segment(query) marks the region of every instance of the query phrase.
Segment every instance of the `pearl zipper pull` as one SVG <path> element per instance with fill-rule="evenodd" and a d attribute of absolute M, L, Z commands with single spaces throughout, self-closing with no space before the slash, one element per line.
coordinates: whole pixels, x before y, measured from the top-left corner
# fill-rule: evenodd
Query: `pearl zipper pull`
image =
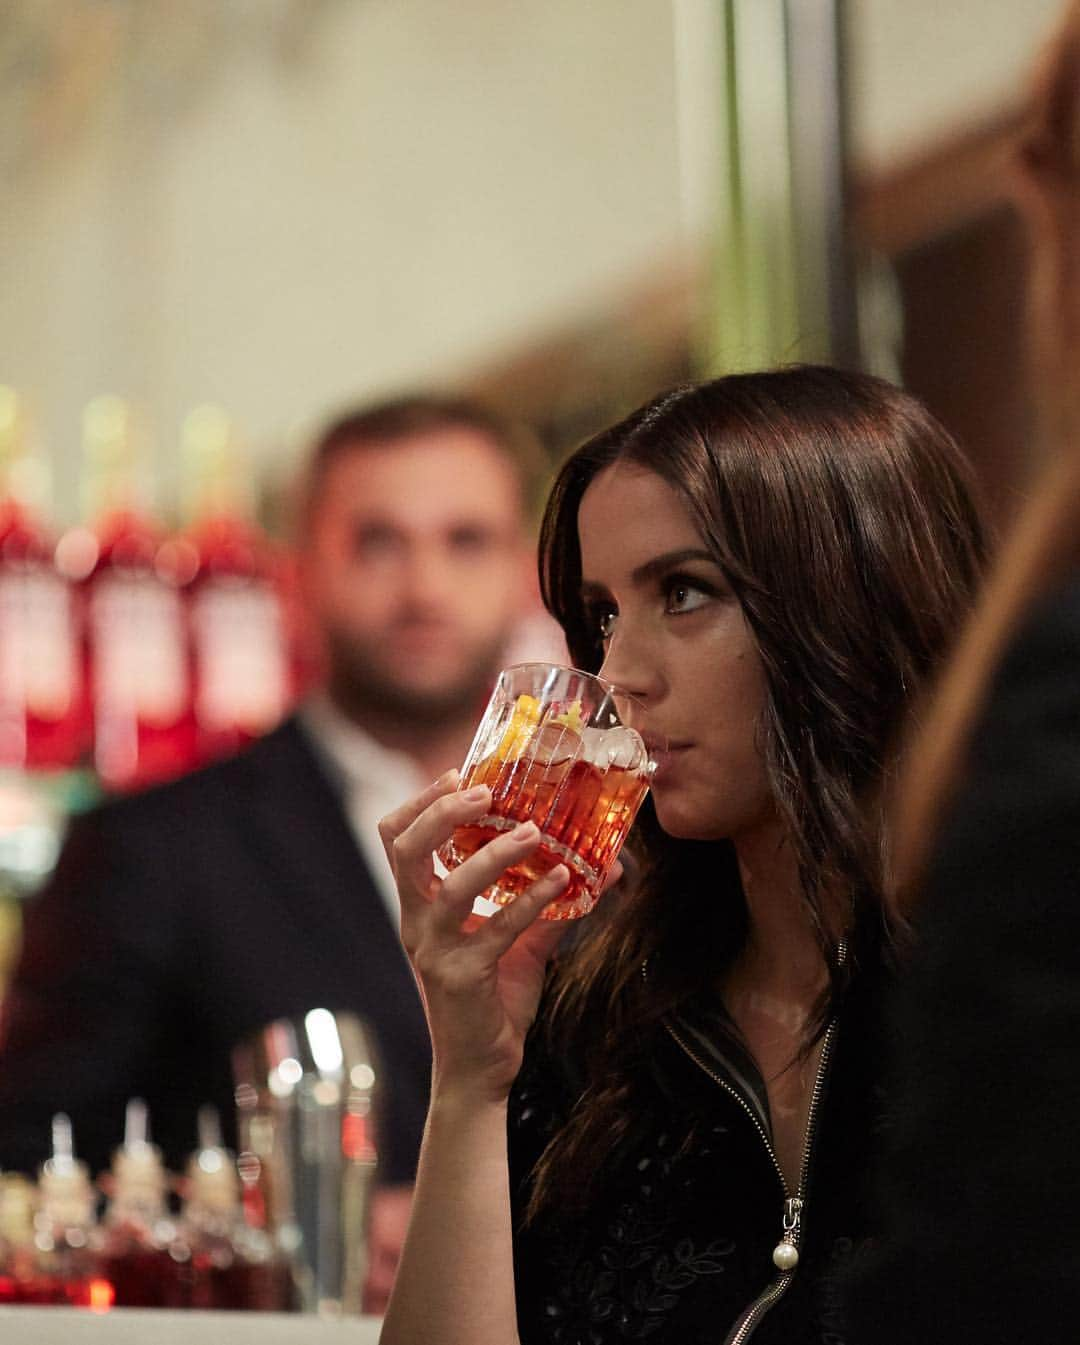
<path fill-rule="evenodd" d="M 792 1272 L 799 1262 L 799 1253 L 797 1245 L 800 1229 L 801 1210 L 803 1202 L 798 1198 L 790 1198 L 785 1201 L 783 1221 L 783 1238 L 773 1250 L 772 1257 L 775 1266 L 782 1272 Z"/>

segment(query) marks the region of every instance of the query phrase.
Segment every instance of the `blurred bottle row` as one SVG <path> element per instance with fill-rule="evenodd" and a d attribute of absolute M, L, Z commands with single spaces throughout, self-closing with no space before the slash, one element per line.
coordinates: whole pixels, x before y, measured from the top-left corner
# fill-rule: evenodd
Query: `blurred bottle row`
<path fill-rule="evenodd" d="M 200 1117 L 200 1144 L 180 1180 L 167 1173 L 157 1148 L 149 1142 L 146 1107 L 136 1099 L 129 1105 L 125 1137 L 108 1173 L 95 1186 L 86 1167 L 75 1156 L 70 1121 L 61 1114 L 53 1119 L 53 1156 L 44 1164 L 37 1182 L 12 1174 L 0 1178 L 0 1304 L 83 1307 L 102 1312 L 114 1307 L 173 1307 L 289 1311 L 299 1305 L 288 1255 L 252 1214 L 242 1193 L 254 1183 L 240 1179 L 244 1169 L 221 1144 L 216 1115 L 209 1108 Z M 178 1208 L 172 1208 L 177 1191 L 181 1196 Z"/>
<path fill-rule="evenodd" d="M 83 423 L 82 521 L 54 536 L 40 498 L 41 462 L 28 446 L 19 400 L 13 390 L 0 387 L 0 768 L 52 772 L 86 765 L 108 790 L 127 790 L 165 779 L 233 750 L 279 721 L 296 693 L 300 666 L 290 605 L 287 558 L 254 524 L 252 483 L 223 412 L 210 406 L 195 409 L 185 423 L 182 444 L 184 515 L 181 528 L 167 531 L 145 506 L 129 406 L 117 397 L 99 397 L 86 406 Z"/>
<path fill-rule="evenodd" d="M 81 517 L 76 525 L 58 529 L 52 519 L 49 464 L 34 441 L 24 405 L 14 390 L 0 384 L 0 994 L 17 949 L 18 899 L 36 890 L 55 863 L 65 818 L 106 791 L 129 791 L 178 775 L 239 748 L 279 722 L 301 690 L 306 668 L 291 554 L 271 541 L 255 522 L 253 480 L 225 412 L 213 406 L 198 407 L 185 419 L 180 446 L 182 505 L 180 522 L 168 528 L 147 504 L 147 479 L 128 403 L 112 395 L 95 398 L 85 409 L 82 428 Z"/>

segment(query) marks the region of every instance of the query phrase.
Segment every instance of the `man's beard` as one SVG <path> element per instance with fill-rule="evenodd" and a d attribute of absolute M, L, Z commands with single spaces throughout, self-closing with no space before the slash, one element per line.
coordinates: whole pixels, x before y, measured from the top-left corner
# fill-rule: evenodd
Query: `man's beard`
<path fill-rule="evenodd" d="M 503 642 L 475 653 L 452 680 L 438 685 L 418 687 L 401 682 L 363 650 L 330 640 L 329 692 L 339 708 L 358 722 L 373 718 L 400 724 L 404 727 L 430 727 L 433 731 L 458 721 L 479 718 L 497 676 Z"/>

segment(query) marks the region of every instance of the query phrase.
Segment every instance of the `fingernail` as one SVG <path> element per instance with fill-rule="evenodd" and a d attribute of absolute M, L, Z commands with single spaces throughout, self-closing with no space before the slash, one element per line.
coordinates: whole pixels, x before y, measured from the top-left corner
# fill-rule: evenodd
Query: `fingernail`
<path fill-rule="evenodd" d="M 531 839 L 538 834 L 538 829 L 534 823 L 530 822 L 521 822 L 510 834 L 512 840 L 523 841 L 527 839 Z"/>
<path fill-rule="evenodd" d="M 475 786 L 464 792 L 463 796 L 466 800 L 473 801 L 478 801 L 486 797 L 487 793 L 487 786 Z"/>
<path fill-rule="evenodd" d="M 450 783 L 456 778 L 458 773 L 455 767 L 444 772 L 432 782 L 435 787 L 440 787 Z"/>

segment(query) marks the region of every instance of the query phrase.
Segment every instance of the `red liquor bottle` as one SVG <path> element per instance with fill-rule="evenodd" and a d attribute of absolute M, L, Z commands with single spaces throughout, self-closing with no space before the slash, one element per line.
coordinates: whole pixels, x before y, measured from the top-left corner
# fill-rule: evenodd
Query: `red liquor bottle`
<path fill-rule="evenodd" d="M 110 1177 L 110 1202 L 102 1224 L 101 1253 L 103 1273 L 114 1287 L 116 1307 L 156 1307 L 176 1305 L 179 1300 L 178 1267 L 170 1251 L 178 1230 L 169 1216 L 166 1201 L 168 1180 L 159 1149 L 149 1142 L 147 1108 L 140 1098 L 129 1101 L 126 1113 L 124 1142 L 114 1155 Z"/>
<path fill-rule="evenodd" d="M 227 416 L 219 407 L 207 405 L 193 409 L 184 423 L 182 446 L 185 476 L 186 543 L 191 547 L 192 578 L 186 589 L 192 668 L 197 753 L 202 762 L 230 754 L 275 726 L 288 710 L 294 694 L 294 676 L 287 632 L 281 566 L 271 544 L 254 520 L 254 492 L 250 471 Z"/>
<path fill-rule="evenodd" d="M 112 1306 L 113 1288 L 102 1272 L 96 1216 L 97 1195 L 85 1165 L 75 1159 L 70 1120 L 60 1113 L 53 1120 L 53 1155 L 42 1167 L 39 1182 L 40 1207 L 35 1217 L 35 1259 L 31 1280 L 23 1286 L 21 1302 L 88 1307 L 101 1312 Z"/>
<path fill-rule="evenodd" d="M 35 1266 L 34 1223 L 35 1193 L 33 1183 L 19 1175 L 11 1174 L 0 1179 L 0 1304 L 16 1304 L 28 1301 L 28 1295 L 32 1293 Z"/>
<path fill-rule="evenodd" d="M 221 1146 L 218 1118 L 213 1108 L 202 1108 L 199 1118 L 200 1146 L 188 1164 L 186 1196 L 174 1255 L 182 1255 L 186 1266 L 186 1306 L 219 1310 L 242 1309 L 281 1311 L 291 1307 L 291 1275 L 287 1264 L 278 1256 L 267 1233 L 244 1222 L 238 1176 L 233 1156 Z"/>
<path fill-rule="evenodd" d="M 54 566 L 52 544 L 38 518 L 46 491 L 47 472 L 41 458 L 29 451 L 24 435 L 24 416 L 16 393 L 0 385 L 0 766 L 20 770 L 63 770 L 77 765 L 83 746 L 80 712 L 78 638 L 72 589 Z"/>
<path fill-rule="evenodd" d="M 180 774 L 193 765 L 193 726 L 180 586 L 183 576 L 176 573 L 161 533 L 142 507 L 130 408 L 121 399 L 109 396 L 93 399 L 84 415 L 84 511 L 92 526 L 69 530 L 57 545 L 58 564 L 79 582 L 84 609 L 86 713 L 92 727 L 94 767 L 102 784 L 109 790 L 131 790 Z"/>

